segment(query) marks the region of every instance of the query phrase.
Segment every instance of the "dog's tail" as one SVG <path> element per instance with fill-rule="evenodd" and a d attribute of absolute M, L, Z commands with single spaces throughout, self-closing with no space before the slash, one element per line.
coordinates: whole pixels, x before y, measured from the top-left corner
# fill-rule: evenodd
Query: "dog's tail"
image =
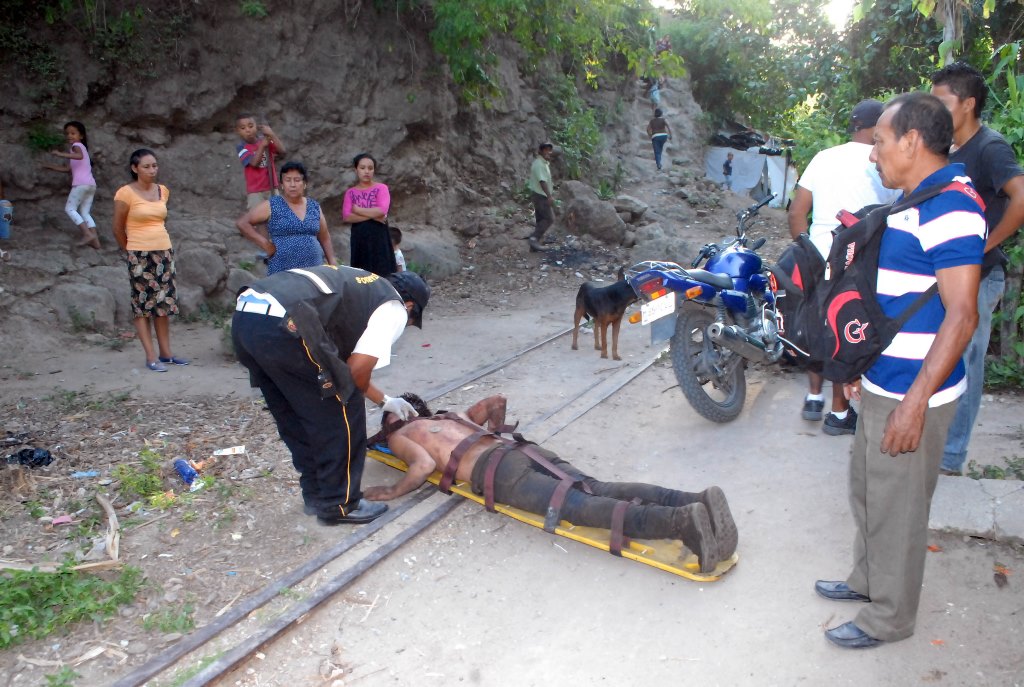
<path fill-rule="evenodd" d="M 586 321 L 590 321 L 591 317 L 587 311 L 585 303 L 585 295 L 586 285 L 583 285 L 578 292 L 576 298 L 576 314 L 578 318 L 582 314 L 582 320 Z"/>

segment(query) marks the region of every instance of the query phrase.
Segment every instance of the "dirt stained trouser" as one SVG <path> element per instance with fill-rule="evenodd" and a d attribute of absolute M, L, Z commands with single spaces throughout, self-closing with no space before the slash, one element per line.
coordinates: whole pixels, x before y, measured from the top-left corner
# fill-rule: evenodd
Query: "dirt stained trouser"
<path fill-rule="evenodd" d="M 642 483 L 601 482 L 582 472 L 547 449 L 532 446 L 536 450 L 575 480 L 588 486 L 593 494 L 584 492 L 578 483 L 568 491 L 560 514 L 560 518 L 578 526 L 611 528 L 613 509 L 621 502 L 639 498 L 642 504 L 626 508 L 622 533 L 631 538 L 656 539 L 680 539 L 692 549 L 683 531 L 690 518 L 684 507 L 701 501 L 701 495 Z M 561 480 L 514 447 L 504 456 L 495 473 L 494 484 L 495 500 L 532 513 L 543 514 L 547 511 L 551 497 Z M 483 494 L 487 459 L 493 449 L 488 449 L 478 459 L 471 476 L 471 487 L 476 494 Z"/>
<path fill-rule="evenodd" d="M 365 406 L 363 394 L 357 389 L 346 404 L 336 396 L 322 398 L 318 378 L 319 368 L 310 358 L 301 339 L 287 332 L 282 326 L 281 318 L 256 313 L 236 311 L 232 324 L 232 335 L 238 360 L 249 370 L 252 384 L 259 387 L 276 422 L 280 436 L 292 455 L 293 465 L 300 474 L 300 486 L 305 503 L 325 515 L 337 515 L 339 505 L 345 514 L 357 507 L 362 494 L 360 488 L 366 449 Z"/>

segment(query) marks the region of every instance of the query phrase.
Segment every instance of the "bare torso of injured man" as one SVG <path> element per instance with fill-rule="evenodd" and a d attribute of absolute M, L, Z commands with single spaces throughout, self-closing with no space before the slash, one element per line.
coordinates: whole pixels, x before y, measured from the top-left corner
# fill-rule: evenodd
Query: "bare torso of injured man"
<path fill-rule="evenodd" d="M 433 415 L 422 400 L 409 393 L 405 397 L 421 415 L 406 423 L 388 412 L 384 415 L 381 432 L 370 441 L 386 441 L 391 452 L 409 467 L 402 479 L 394 485 L 369 487 L 364 492 L 364 498 L 377 501 L 395 499 L 421 486 L 436 469 L 444 474 L 440 487 L 445 491 L 455 479 L 469 483 L 473 491 L 492 503 L 504 503 L 535 514 L 546 514 L 549 523 L 564 519 L 578 526 L 607 528 L 632 538 L 655 539 L 678 539 L 698 557 L 702 574 L 713 570 L 719 562 L 734 555 L 739 535 L 722 489 L 713 486 L 697 494 L 647 484 L 596 481 L 553 453 L 517 436 L 514 441 L 500 435 L 513 429 L 504 425 L 506 399 L 499 395 L 480 400 L 465 412 Z"/>

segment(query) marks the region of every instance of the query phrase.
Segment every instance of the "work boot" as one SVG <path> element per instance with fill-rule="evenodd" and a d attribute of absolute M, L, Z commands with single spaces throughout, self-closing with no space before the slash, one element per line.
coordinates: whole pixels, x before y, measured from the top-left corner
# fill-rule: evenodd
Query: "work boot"
<path fill-rule="evenodd" d="M 542 246 L 540 242 L 536 237 L 530 236 L 528 240 L 529 247 L 531 252 L 546 252 L 546 249 Z"/>
<path fill-rule="evenodd" d="M 730 558 L 736 550 L 738 542 L 738 530 L 732 515 L 726 498 L 723 491 L 718 486 L 713 486 L 701 493 L 700 498 L 708 513 L 714 534 L 718 543 L 720 559 L 725 560 Z"/>
<path fill-rule="evenodd" d="M 719 546 L 712 527 L 708 512 L 703 503 L 695 503 L 676 509 L 676 521 L 679 525 L 677 530 L 684 545 L 698 556 L 700 572 L 706 574 L 712 572 L 720 561 Z"/>

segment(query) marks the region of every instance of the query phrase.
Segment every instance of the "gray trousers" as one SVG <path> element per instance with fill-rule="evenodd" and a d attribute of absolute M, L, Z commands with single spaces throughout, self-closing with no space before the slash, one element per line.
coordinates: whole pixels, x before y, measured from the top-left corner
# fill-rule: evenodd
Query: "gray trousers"
<path fill-rule="evenodd" d="M 956 408 L 956 402 L 927 409 L 924 430 L 917 451 L 892 457 L 879 451 L 886 422 L 899 401 L 862 390 L 862 402 L 850 463 L 850 503 L 856 527 L 853 570 L 846 581 L 850 588 L 871 598 L 854 619 L 855 624 L 870 636 L 886 641 L 901 640 L 913 634 L 923 581 L 931 500 L 936 484 L 947 432 Z"/>

